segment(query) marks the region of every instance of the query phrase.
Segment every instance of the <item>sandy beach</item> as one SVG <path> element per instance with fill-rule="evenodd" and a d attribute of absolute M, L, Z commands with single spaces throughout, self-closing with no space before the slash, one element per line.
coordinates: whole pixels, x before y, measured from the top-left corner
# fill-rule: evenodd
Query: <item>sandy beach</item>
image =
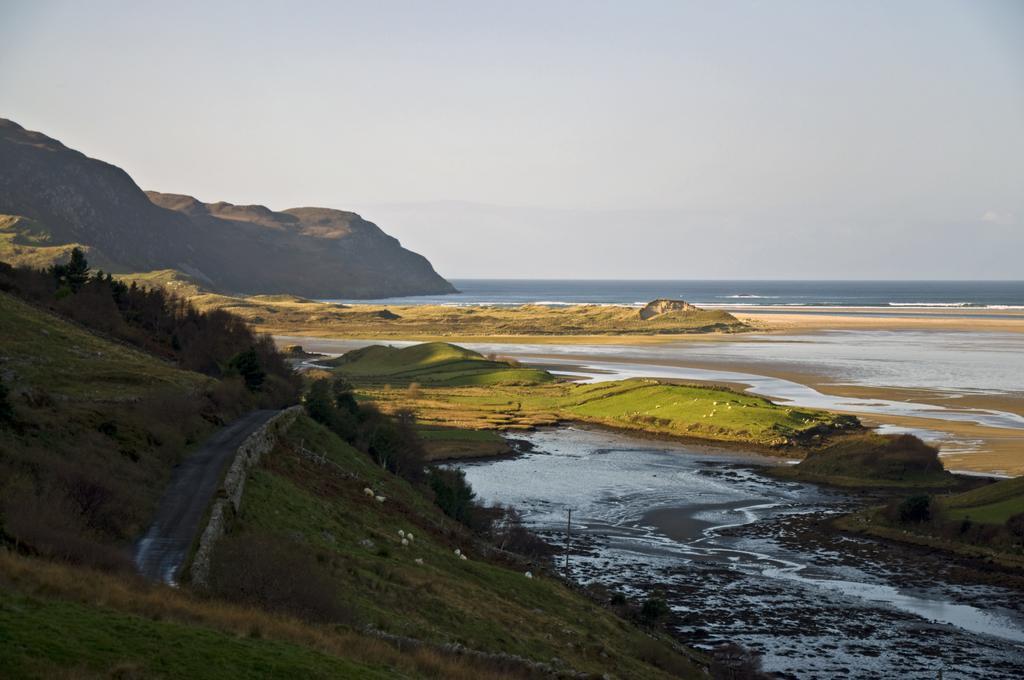
<path fill-rule="evenodd" d="M 802 308 L 797 312 L 791 307 L 751 307 L 735 307 L 729 310 L 736 317 L 762 331 L 785 333 L 799 333 L 829 330 L 932 330 L 1024 333 L 1024 310 L 949 309 L 943 308 L 901 308 L 897 309 L 875 308 Z"/>

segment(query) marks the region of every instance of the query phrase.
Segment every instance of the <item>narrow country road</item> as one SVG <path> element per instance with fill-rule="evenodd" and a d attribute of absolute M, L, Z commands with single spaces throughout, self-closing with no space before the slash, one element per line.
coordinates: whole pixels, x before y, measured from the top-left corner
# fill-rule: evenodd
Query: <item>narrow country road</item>
<path fill-rule="evenodd" d="M 278 412 L 274 410 L 258 410 L 246 414 L 211 435 L 198 450 L 179 464 L 173 471 L 170 483 L 161 499 L 156 516 L 148 531 L 137 543 L 133 559 L 137 569 L 147 579 L 175 585 L 178 572 L 199 530 L 199 526 L 216 492 L 225 468 L 231 461 L 236 450 L 248 436 Z"/>

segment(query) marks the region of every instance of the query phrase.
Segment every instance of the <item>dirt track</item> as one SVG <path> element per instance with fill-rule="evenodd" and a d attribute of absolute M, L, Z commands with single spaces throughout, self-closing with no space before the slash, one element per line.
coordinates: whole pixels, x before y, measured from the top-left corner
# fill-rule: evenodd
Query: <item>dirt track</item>
<path fill-rule="evenodd" d="M 200 528 L 200 524 L 216 492 L 224 470 L 243 441 L 253 432 L 279 411 L 273 410 L 260 410 L 246 414 L 215 433 L 196 451 L 174 469 L 170 483 L 161 499 L 156 516 L 148 531 L 137 543 L 133 558 L 138 571 L 148 579 L 175 585 L 177 575 Z"/>

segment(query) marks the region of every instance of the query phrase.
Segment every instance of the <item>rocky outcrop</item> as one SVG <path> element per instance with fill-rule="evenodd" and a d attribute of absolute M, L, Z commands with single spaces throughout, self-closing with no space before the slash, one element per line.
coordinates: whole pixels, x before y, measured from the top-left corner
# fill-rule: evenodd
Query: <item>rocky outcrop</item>
<path fill-rule="evenodd" d="M 190 275 L 209 288 L 225 293 L 268 294 L 287 293 L 315 298 L 347 297 L 360 298 L 449 293 L 456 290 L 438 274 L 424 257 L 408 250 L 374 224 L 351 212 L 321 208 L 296 208 L 278 212 L 259 205 L 239 206 L 221 202 L 207 205 L 189 196 L 142 191 L 126 172 L 117 167 L 86 156 L 38 132 L 29 131 L 8 120 L 0 119 L 0 215 L 26 217 L 46 233 L 32 235 L 49 247 L 78 243 L 89 248 L 89 259 L 118 274 L 173 269 Z"/>
<path fill-rule="evenodd" d="M 212 554 L 217 541 L 223 536 L 229 519 L 240 507 L 248 471 L 259 462 L 260 458 L 274 448 L 280 435 L 292 424 L 303 407 L 294 406 L 279 413 L 250 435 L 239 447 L 219 489 L 211 510 L 208 522 L 201 535 L 190 569 L 191 583 L 201 589 L 208 585 Z"/>
<path fill-rule="evenodd" d="M 639 314 L 640 318 L 645 321 L 668 313 L 700 311 L 702 309 L 682 300 L 659 299 L 649 302 L 649 303 L 639 310 Z"/>

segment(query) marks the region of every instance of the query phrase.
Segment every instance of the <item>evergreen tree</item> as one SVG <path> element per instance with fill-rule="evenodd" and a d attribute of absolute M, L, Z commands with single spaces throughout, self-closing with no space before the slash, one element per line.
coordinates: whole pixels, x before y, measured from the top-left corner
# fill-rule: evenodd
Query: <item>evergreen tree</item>
<path fill-rule="evenodd" d="M 250 347 L 249 349 L 239 353 L 233 357 L 228 363 L 228 368 L 230 372 L 241 376 L 250 391 L 257 391 L 261 389 L 266 377 L 266 373 L 262 367 L 258 354 L 254 348 Z"/>

